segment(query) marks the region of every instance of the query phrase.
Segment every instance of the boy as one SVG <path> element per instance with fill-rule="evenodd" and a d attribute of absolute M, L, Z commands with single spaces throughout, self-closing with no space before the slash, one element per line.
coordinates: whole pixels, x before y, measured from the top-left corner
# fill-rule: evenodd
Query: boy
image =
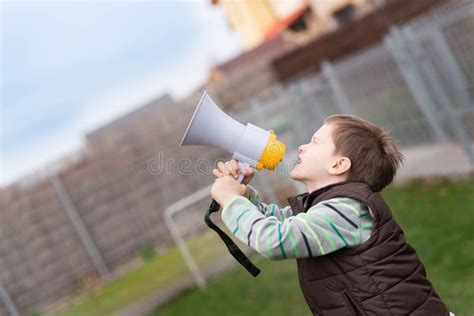
<path fill-rule="evenodd" d="M 217 178 L 211 189 L 211 196 L 223 207 L 222 216 L 223 222 L 236 237 L 270 260 L 296 258 L 301 289 L 313 315 L 404 315 L 449 316 L 449 311 L 434 290 L 415 251 L 405 240 L 403 232 L 392 216 L 390 210 L 379 193 L 384 187 L 391 183 L 403 157 L 390 136 L 377 126 L 354 116 L 336 115 L 327 118 L 324 125 L 314 134 L 310 142 L 299 147 L 299 161 L 289 175 L 294 179 L 304 183 L 308 192 L 288 199 L 290 205 L 280 210 L 275 204 L 268 205 L 261 203 L 258 192 L 248 184 L 253 175 L 251 168 L 243 171 L 246 176 L 241 184 L 234 179 L 239 171 L 235 160 L 217 164 L 219 168 L 212 171 Z"/>

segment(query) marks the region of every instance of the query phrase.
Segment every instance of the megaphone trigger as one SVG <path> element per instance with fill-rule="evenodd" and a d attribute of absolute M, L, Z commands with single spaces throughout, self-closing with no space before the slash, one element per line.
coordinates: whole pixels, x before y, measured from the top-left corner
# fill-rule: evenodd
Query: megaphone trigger
<path fill-rule="evenodd" d="M 239 172 L 238 176 L 236 180 L 241 183 L 243 180 L 245 176 L 244 174 L 244 170 L 251 166 L 249 164 L 245 162 L 238 161 Z"/>

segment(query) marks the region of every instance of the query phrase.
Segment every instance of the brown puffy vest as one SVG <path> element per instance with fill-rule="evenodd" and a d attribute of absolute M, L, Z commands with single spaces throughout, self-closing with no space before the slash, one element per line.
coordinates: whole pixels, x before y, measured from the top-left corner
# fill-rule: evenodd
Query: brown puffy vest
<path fill-rule="evenodd" d="M 344 248 L 323 256 L 309 258 L 297 259 L 298 273 L 301 289 L 310 309 L 314 315 L 335 316 L 351 315 L 356 316 L 414 315 L 425 316 L 448 316 L 449 312 L 426 277 L 425 269 L 414 250 L 406 241 L 402 230 L 393 217 L 389 208 L 379 193 L 374 193 L 365 183 L 351 182 L 343 182 L 324 187 L 309 194 L 305 193 L 288 199 L 294 215 L 306 211 L 312 206 L 321 201 L 337 197 L 349 197 L 360 201 L 369 207 L 373 214 L 374 223 L 371 236 L 363 245 L 353 248 Z"/>

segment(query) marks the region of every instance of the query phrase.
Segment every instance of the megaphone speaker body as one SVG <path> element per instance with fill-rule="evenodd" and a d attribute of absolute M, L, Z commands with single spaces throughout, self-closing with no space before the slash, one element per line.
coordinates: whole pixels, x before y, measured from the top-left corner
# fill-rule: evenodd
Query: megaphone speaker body
<path fill-rule="evenodd" d="M 265 168 L 270 170 L 274 169 L 284 156 L 285 150 L 285 145 L 278 141 L 275 134 L 271 131 L 267 131 L 257 126 L 250 123 L 244 125 L 232 118 L 219 108 L 219 107 L 211 98 L 206 91 L 204 92 L 187 128 L 180 145 L 201 145 L 214 147 L 223 149 L 229 152 L 233 153 L 233 158 L 240 162 L 245 163 L 257 169 Z"/>

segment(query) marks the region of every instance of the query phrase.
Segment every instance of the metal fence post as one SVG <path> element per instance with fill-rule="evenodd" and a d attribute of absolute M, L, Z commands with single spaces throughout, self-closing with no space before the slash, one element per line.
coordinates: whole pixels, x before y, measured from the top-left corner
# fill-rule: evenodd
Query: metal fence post
<path fill-rule="evenodd" d="M 254 99 L 253 98 L 250 102 L 250 109 L 252 114 L 251 119 L 254 118 L 256 119 L 255 125 L 256 123 L 259 127 L 264 121 L 265 123 L 265 114 L 261 107 L 262 107 L 262 104 L 258 101 Z M 245 121 L 244 124 L 246 123 Z"/>
<path fill-rule="evenodd" d="M 436 116 L 434 103 L 423 82 L 417 73 L 417 67 L 416 62 L 407 50 L 405 46 L 404 39 L 400 37 L 400 32 L 396 27 L 392 27 L 391 32 L 384 38 L 384 45 L 394 58 L 402 75 L 406 82 L 409 89 L 412 93 L 416 101 L 432 130 L 437 140 L 443 142 L 447 142 L 448 138 L 445 132 Z"/>
<path fill-rule="evenodd" d="M 465 109 L 469 108 L 473 105 L 473 101 L 471 97 L 468 92 L 468 86 L 465 78 L 443 35 L 439 26 L 435 25 L 431 25 L 429 28 L 429 35 L 433 41 L 434 46 L 439 52 L 440 62 L 441 60 L 440 66 L 444 67 L 444 72 L 448 75 L 449 79 L 449 83 L 451 83 Z"/>
<path fill-rule="evenodd" d="M 305 81 L 301 83 L 302 98 L 307 98 L 310 94 L 313 89 L 316 95 L 311 99 L 311 104 L 310 106 L 314 117 L 317 119 L 318 125 L 322 125 L 327 115 L 323 109 L 320 101 L 319 96 L 322 92 L 322 84 L 320 78 L 316 79 L 312 79 L 311 81 Z"/>
<path fill-rule="evenodd" d="M 325 76 L 333 93 L 335 104 L 337 108 L 340 113 L 351 114 L 353 111 L 350 103 L 337 77 L 337 75 L 331 63 L 327 61 L 323 61 L 321 66 L 323 75 Z"/>
<path fill-rule="evenodd" d="M 444 87 L 439 78 L 439 76 L 426 53 L 420 45 L 420 40 L 415 34 L 411 27 L 407 26 L 407 27 L 402 28 L 402 34 L 410 44 L 415 53 L 421 69 L 421 72 L 425 74 L 425 77 L 432 88 L 431 90 L 435 96 L 436 102 L 442 110 L 448 116 L 449 122 L 454 131 L 454 132 L 461 143 L 472 165 L 474 166 L 474 153 L 467 133 L 463 125 L 462 121 L 459 120 L 456 112 L 455 114 L 456 109 L 449 105 L 452 103 Z"/>
<path fill-rule="evenodd" d="M 18 310 L 13 301 L 9 293 L 5 287 L 4 287 L 2 282 L 0 279 L 0 297 L 3 301 L 5 304 L 8 311 L 11 316 L 19 316 L 19 314 Z"/>
<path fill-rule="evenodd" d="M 299 107 L 301 109 L 301 104 L 294 106 L 290 106 L 295 103 L 294 101 L 295 97 L 289 97 L 292 92 L 289 88 L 285 90 L 281 85 L 274 85 L 273 89 L 278 98 L 280 104 L 284 104 L 285 108 L 289 108 L 289 114 L 292 120 L 292 128 L 296 135 L 298 143 L 306 142 L 305 135 L 303 128 L 303 124 L 300 124 L 302 120 L 298 117 L 298 113 L 302 113 L 299 111 L 292 110 L 296 107 Z"/>
<path fill-rule="evenodd" d="M 74 205 L 62 183 L 58 176 L 55 174 L 51 174 L 50 179 L 56 192 L 58 197 L 74 228 L 78 234 L 82 243 L 83 244 L 88 255 L 99 274 L 102 277 L 106 276 L 109 272 L 102 256 L 99 251 L 95 242 L 90 234 L 87 230 Z"/>

